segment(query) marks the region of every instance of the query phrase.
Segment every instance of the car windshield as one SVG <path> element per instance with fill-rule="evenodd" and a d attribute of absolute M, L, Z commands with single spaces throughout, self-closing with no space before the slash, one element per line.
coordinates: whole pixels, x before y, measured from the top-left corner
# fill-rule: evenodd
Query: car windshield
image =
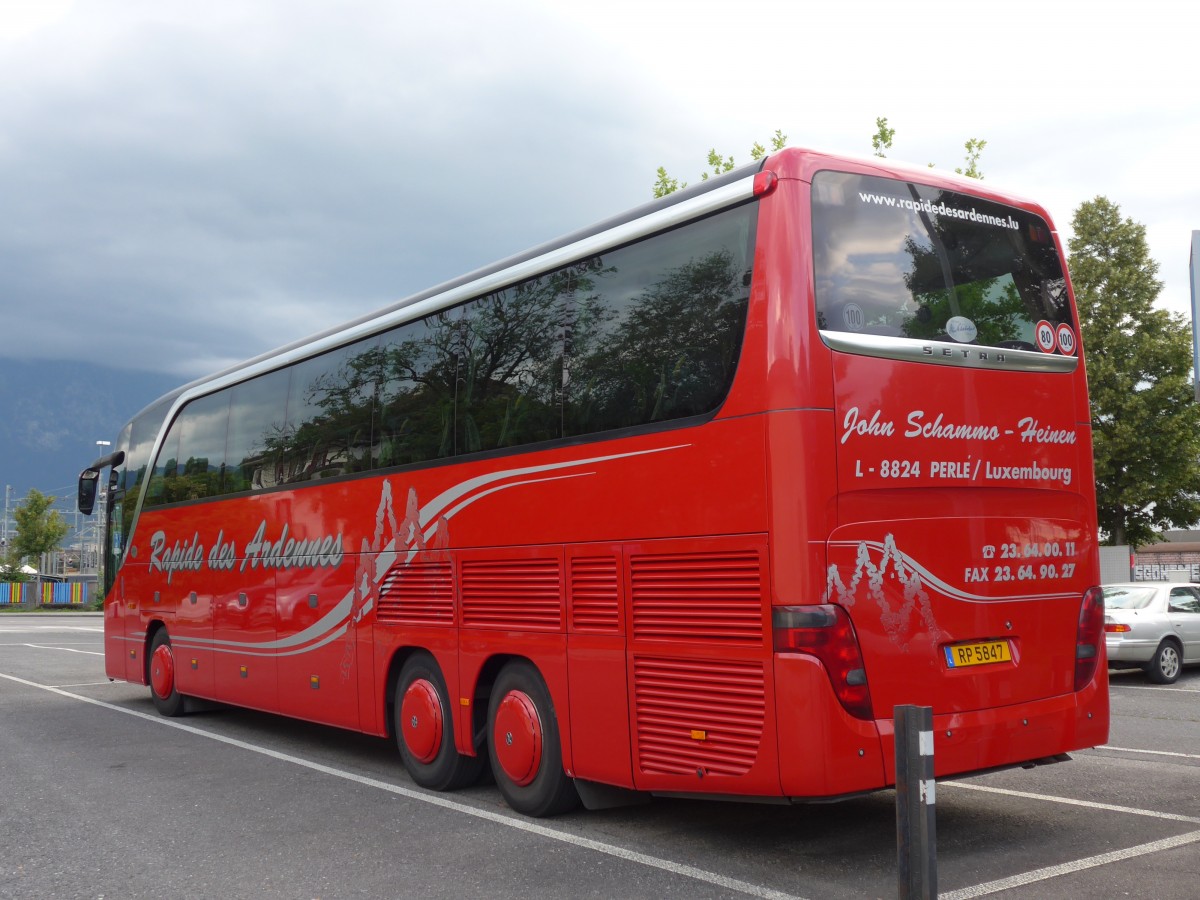
<path fill-rule="evenodd" d="M 1106 609 L 1141 609 L 1147 607 L 1155 595 L 1156 589 L 1149 587 L 1133 587 L 1115 586 L 1103 588 L 1104 604 Z"/>

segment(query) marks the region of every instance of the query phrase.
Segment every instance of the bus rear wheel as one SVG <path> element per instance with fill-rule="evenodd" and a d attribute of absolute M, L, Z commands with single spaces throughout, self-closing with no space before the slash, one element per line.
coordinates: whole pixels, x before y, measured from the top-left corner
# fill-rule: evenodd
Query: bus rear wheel
<path fill-rule="evenodd" d="M 176 668 L 174 655 L 167 630 L 161 627 L 155 634 L 151 643 L 148 679 L 154 704 L 160 714 L 167 717 L 175 717 L 183 714 L 185 707 L 185 697 L 178 692 L 176 685 Z"/>
<path fill-rule="evenodd" d="M 533 817 L 553 816 L 568 811 L 578 804 L 579 798 L 573 782 L 564 772 L 557 720 L 548 690 L 536 669 L 527 662 L 517 661 L 507 664 L 497 678 L 491 694 L 488 716 L 489 756 L 496 783 L 506 801 L 514 810 Z"/>
<path fill-rule="evenodd" d="M 394 707 L 394 727 L 398 748 L 407 771 L 419 786 L 439 791 L 452 790 L 474 782 L 482 771 L 483 758 L 462 755 L 456 751 L 453 713 L 444 679 L 436 662 L 429 654 L 420 651 L 405 661 L 398 678 Z"/>

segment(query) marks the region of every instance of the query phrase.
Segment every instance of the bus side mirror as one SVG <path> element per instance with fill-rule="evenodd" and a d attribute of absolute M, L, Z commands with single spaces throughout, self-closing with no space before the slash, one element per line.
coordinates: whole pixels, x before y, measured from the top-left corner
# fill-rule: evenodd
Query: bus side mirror
<path fill-rule="evenodd" d="M 97 493 L 99 471 L 93 468 L 83 470 L 79 477 L 77 504 L 79 512 L 85 515 L 90 515 L 93 511 Z"/>

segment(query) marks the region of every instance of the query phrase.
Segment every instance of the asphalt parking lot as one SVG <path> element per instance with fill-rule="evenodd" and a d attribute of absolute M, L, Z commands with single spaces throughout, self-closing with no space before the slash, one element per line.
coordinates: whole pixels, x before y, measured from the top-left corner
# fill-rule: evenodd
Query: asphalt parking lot
<path fill-rule="evenodd" d="M 224 708 L 171 721 L 156 716 L 146 689 L 104 679 L 99 617 L 59 613 L 0 617 L 0 897 L 671 897 L 895 897 L 895 817 L 892 791 L 832 805 L 781 806 L 674 800 L 535 821 L 513 814 L 490 784 L 446 795 L 427 792 L 411 783 L 387 741 L 263 714 Z M 1079 896 L 1183 898 L 1200 897 L 1200 670 L 1189 670 L 1172 687 L 1150 686 L 1140 673 L 1112 672 L 1112 732 L 1106 746 L 1078 753 L 1070 763 L 940 782 L 937 787 L 938 881 L 942 897 L 1074 898 Z"/>

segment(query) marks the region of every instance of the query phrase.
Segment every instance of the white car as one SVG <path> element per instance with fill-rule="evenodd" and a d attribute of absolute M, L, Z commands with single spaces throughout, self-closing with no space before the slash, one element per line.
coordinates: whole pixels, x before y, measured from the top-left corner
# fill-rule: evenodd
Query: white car
<path fill-rule="evenodd" d="M 1105 612 L 1105 636 L 1109 665 L 1114 668 L 1142 668 L 1151 682 L 1168 685 L 1177 679 L 1184 665 L 1200 664 L 1200 585 L 1191 584 L 1143 582 L 1103 585 Z"/>

